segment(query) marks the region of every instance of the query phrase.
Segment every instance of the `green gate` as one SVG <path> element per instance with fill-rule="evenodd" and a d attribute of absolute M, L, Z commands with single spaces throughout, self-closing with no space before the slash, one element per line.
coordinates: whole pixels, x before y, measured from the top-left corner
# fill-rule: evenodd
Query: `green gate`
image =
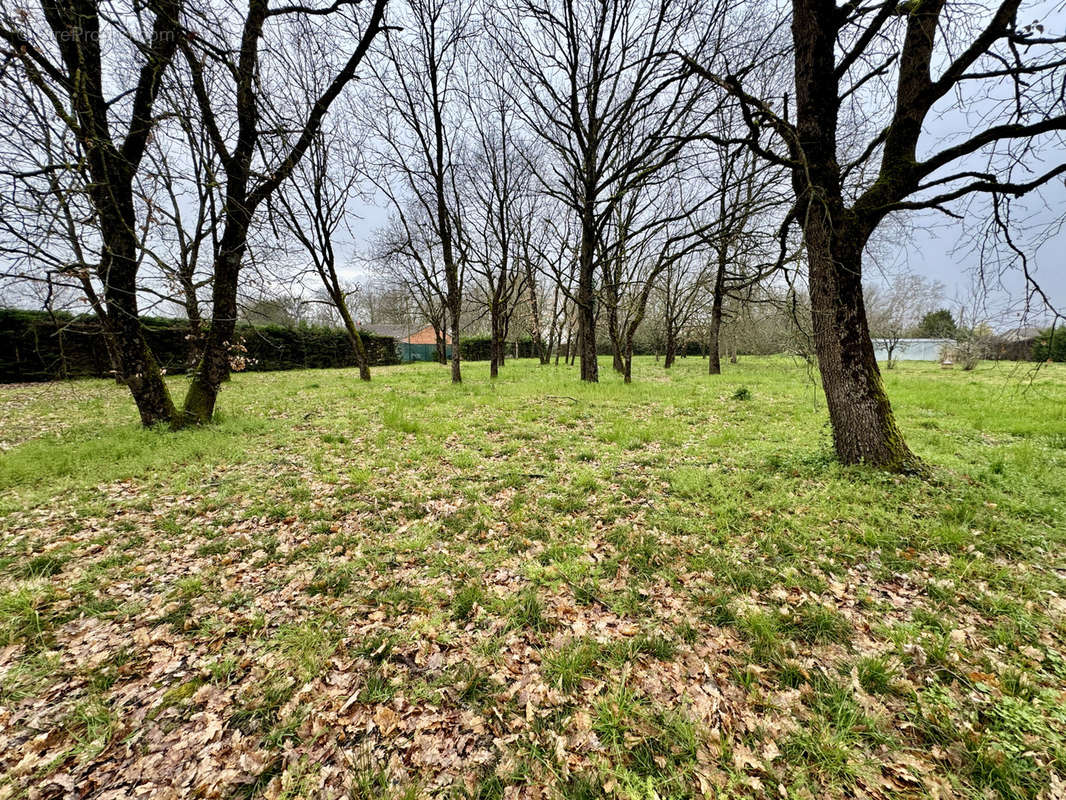
<path fill-rule="evenodd" d="M 437 357 L 437 349 L 435 344 L 417 344 L 405 342 L 398 342 L 397 347 L 398 353 L 401 361 L 405 363 L 423 361 L 435 361 Z M 446 348 L 449 359 L 451 355 L 451 346 Z"/>

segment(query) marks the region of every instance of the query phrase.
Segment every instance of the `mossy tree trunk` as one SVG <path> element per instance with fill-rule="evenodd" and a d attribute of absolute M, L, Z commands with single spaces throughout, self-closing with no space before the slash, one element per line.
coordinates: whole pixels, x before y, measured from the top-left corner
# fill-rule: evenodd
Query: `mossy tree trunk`
<path fill-rule="evenodd" d="M 360 379 L 367 382 L 371 380 L 369 361 L 363 340 L 352 318 L 338 283 L 336 287 L 339 294 L 332 297 L 333 301 L 341 316 L 354 354 L 359 371 Z"/>
<path fill-rule="evenodd" d="M 823 218 L 811 220 L 805 227 L 815 348 L 831 423 L 837 456 L 843 464 L 865 464 L 892 471 L 905 471 L 918 468 L 918 461 L 909 449 L 898 427 L 880 374 L 868 328 L 861 282 L 861 259 L 865 238 L 850 225 L 836 230 Z"/>
<path fill-rule="evenodd" d="M 211 422 L 221 385 L 229 376 L 230 367 L 229 360 L 238 315 L 237 296 L 240 269 L 247 244 L 247 234 L 250 217 L 246 209 L 227 209 L 228 219 L 215 260 L 212 298 L 213 304 L 212 321 L 206 337 L 200 361 L 192 375 L 184 404 L 183 413 L 186 423 L 205 424 Z M 236 194 L 230 190 L 230 198 Z"/>
<path fill-rule="evenodd" d="M 160 368 L 145 341 L 139 315 L 136 278 L 138 269 L 136 253 L 137 245 L 133 234 L 135 218 L 131 193 L 127 194 L 113 182 L 107 192 L 108 198 L 98 197 L 94 201 L 101 212 L 101 237 L 104 243 L 100 274 L 105 280 L 104 299 L 108 310 L 104 320 L 120 372 L 119 376 L 129 389 L 137 407 L 142 424 L 149 426 L 161 423 L 179 426 L 181 422 Z M 106 214 L 112 205 L 113 215 Z"/>
<path fill-rule="evenodd" d="M 137 407 L 141 422 L 145 427 L 163 423 L 180 428 L 181 421 L 159 367 L 144 339 L 136 301 L 136 267 L 130 263 L 121 268 L 114 268 L 115 262 L 136 260 L 126 255 L 120 255 L 105 245 L 105 250 L 109 255 L 103 260 L 111 262 L 111 281 L 104 291 L 108 308 L 107 321 L 120 371 L 119 377 L 128 388 Z M 103 236 L 104 243 L 109 243 L 109 237 Z"/>
<path fill-rule="evenodd" d="M 160 369 L 144 339 L 137 301 L 137 244 L 133 234 L 135 218 L 131 193 L 127 194 L 117 183 L 111 182 L 106 193 L 107 197 L 97 197 L 94 202 L 101 211 L 101 237 L 104 243 L 100 274 L 105 280 L 104 298 L 107 308 L 105 322 L 118 364 L 121 379 L 129 389 L 137 407 L 142 424 L 146 426 L 164 423 L 179 427 L 181 422 Z"/>
<path fill-rule="evenodd" d="M 886 182 L 884 175 L 862 199 L 870 208 L 848 207 L 843 198 L 841 169 L 837 157 L 838 117 L 840 106 L 836 56 L 839 10 L 832 0 L 794 0 L 792 30 L 795 49 L 796 125 L 791 147 L 793 188 L 797 199 L 797 217 L 802 223 L 808 266 L 814 340 L 837 456 L 844 465 L 865 464 L 891 471 L 915 470 L 920 464 L 907 446 L 898 427 L 881 378 L 869 332 L 862 292 L 862 259 L 864 246 L 884 212 L 876 197 Z M 924 14 L 908 23 L 908 36 L 926 37 L 923 46 L 933 47 Z M 890 149 L 898 139 L 899 132 L 891 129 L 887 137 Z M 905 118 L 894 123 L 904 129 L 914 122 Z M 913 64 L 905 64 L 904 79 Z"/>

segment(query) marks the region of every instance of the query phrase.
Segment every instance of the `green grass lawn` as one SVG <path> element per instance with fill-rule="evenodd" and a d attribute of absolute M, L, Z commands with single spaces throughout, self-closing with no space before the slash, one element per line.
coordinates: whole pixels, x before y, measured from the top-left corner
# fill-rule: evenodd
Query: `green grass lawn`
<path fill-rule="evenodd" d="M 1063 797 L 1066 770 L 1066 368 L 985 364 L 971 373 L 906 362 L 885 376 L 907 442 L 932 469 L 926 479 L 839 468 L 833 460 L 824 401 L 805 364 L 749 357 L 710 378 L 701 359 L 682 359 L 669 374 L 647 357 L 627 387 L 601 364 L 602 385 L 582 386 L 574 369 L 513 361 L 490 383 L 487 364 L 464 364 L 465 384 L 453 388 L 446 368 L 426 364 L 377 369 L 369 386 L 349 370 L 238 374 L 222 393 L 217 425 L 178 433 L 140 430 L 124 389 L 103 381 L 0 387 L 0 797 L 313 797 L 584 798 Z"/>

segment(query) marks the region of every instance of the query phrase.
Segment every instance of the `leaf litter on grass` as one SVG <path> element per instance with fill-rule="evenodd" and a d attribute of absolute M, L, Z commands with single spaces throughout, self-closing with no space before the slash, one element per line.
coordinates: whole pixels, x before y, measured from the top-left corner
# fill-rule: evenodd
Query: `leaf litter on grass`
<path fill-rule="evenodd" d="M 238 376 L 256 408 L 268 409 L 277 424 L 233 458 L 223 446 L 202 463 L 99 483 L 74 471 L 65 495 L 14 507 L 3 518 L 2 791 L 14 796 L 288 797 L 395 796 L 617 797 L 1052 796 L 1064 764 L 1062 575 L 1046 565 L 1065 533 L 1049 511 L 1061 500 L 1047 474 L 1066 475 L 1062 452 L 1049 447 L 1008 485 L 1000 472 L 980 473 L 984 446 L 963 438 L 924 455 L 942 463 L 939 485 L 852 473 L 776 453 L 774 434 L 792 433 L 803 384 L 783 361 L 751 362 L 742 379 L 768 418 L 734 423 L 727 390 L 704 395 L 703 375 L 676 373 L 647 399 L 607 382 L 593 410 L 549 407 L 535 417 L 541 436 L 514 436 L 513 416 L 547 388 L 536 370 L 517 361 L 496 396 L 457 396 L 428 368 L 385 370 L 364 396 L 348 393 L 343 371 L 316 373 L 314 396 L 281 398 L 304 374 Z M 434 397 L 416 431 L 393 430 L 367 411 L 427 384 Z M 748 427 L 748 451 L 708 444 L 736 424 Z M 914 373 L 915 391 L 936 393 L 939 374 Z M 464 454 L 451 469 L 440 468 L 442 452 Z M 814 422 L 805 447 L 818 448 Z"/>

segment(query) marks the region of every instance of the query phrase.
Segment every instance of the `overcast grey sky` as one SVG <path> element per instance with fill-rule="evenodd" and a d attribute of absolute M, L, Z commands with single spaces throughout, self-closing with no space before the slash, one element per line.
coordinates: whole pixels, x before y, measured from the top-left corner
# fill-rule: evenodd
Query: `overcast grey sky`
<path fill-rule="evenodd" d="M 963 303 L 972 309 L 975 292 L 981 292 L 985 300 L 985 321 L 1000 329 L 1024 322 L 1035 325 L 1051 317 L 1036 296 L 1027 318 L 1022 320 L 1028 287 L 1015 258 L 1007 270 L 995 257 L 1010 255 L 1005 245 L 990 252 L 984 233 L 991 217 L 988 197 L 954 203 L 951 210 L 964 216 L 962 221 L 937 212 L 912 212 L 904 218 L 885 221 L 878 246 L 878 264 L 868 258 L 863 271 L 867 282 L 884 281 L 877 267 L 882 266 L 888 275 L 904 270 L 937 280 L 944 285 L 943 305 L 955 312 Z M 1066 313 L 1066 233 L 1056 224 L 1066 217 L 1066 185 L 1061 178 L 1013 203 L 1012 238 L 1028 257 L 1028 269 L 1057 311 Z M 1002 92 L 1013 98 L 1008 84 L 995 85 L 979 82 L 946 96 L 927 117 L 918 155 L 920 159 L 971 137 L 976 131 L 1003 120 Z M 1028 180 L 1066 159 L 1066 154 L 1056 133 L 1036 141 L 1036 148 L 1016 165 L 1015 180 Z M 360 208 L 362 219 L 353 229 L 355 251 L 363 251 L 374 229 L 383 224 L 389 214 L 383 204 Z M 1007 162 L 1001 159 L 990 169 L 985 149 L 961 161 L 954 161 L 932 178 L 969 170 L 997 172 Z M 891 95 L 873 93 L 859 105 L 873 120 L 888 114 Z M 1056 30 L 1063 26 L 1051 3 L 1028 4 L 1026 13 L 1051 22 Z M 353 277 L 366 277 L 356 265 L 348 273 Z M 985 284 L 977 283 L 983 265 Z"/>
<path fill-rule="evenodd" d="M 965 299 L 974 287 L 982 255 L 974 249 L 982 220 L 974 218 L 968 219 L 965 224 L 942 215 L 928 212 L 914 216 L 907 240 L 902 243 L 901 259 L 909 270 L 938 280 L 945 285 L 945 304 L 951 309 L 956 299 Z M 1062 230 L 1053 231 L 1050 236 L 1038 235 L 1038 229 L 1045 228 L 1066 212 L 1066 189 L 1060 184 L 1044 192 L 1045 198 L 1055 204 L 1049 208 L 1038 208 L 1041 204 L 1038 198 L 1029 198 L 1027 204 L 1036 213 L 1022 225 L 1018 237 L 1029 260 L 1030 273 L 1060 312 L 1066 311 L 1066 237 Z M 1019 312 L 1026 295 L 1024 278 L 1021 269 L 1011 268 L 1001 274 L 994 265 L 986 263 L 986 275 L 988 279 L 988 304 L 991 310 L 1000 311 L 1010 306 Z M 1033 308 L 1034 316 L 1047 316 L 1041 308 Z"/>
<path fill-rule="evenodd" d="M 970 297 L 980 262 L 980 254 L 974 251 L 975 237 L 979 235 L 983 220 L 971 216 L 965 224 L 941 214 L 923 211 L 904 220 L 899 233 L 893 231 L 886 249 L 892 261 L 885 266 L 889 273 L 900 269 L 924 275 L 941 282 L 945 288 L 943 305 L 953 310 Z M 1034 276 L 1060 312 L 1066 311 L 1066 232 L 1060 230 L 1050 237 L 1040 237 L 1039 247 L 1026 249 Z M 1012 320 L 1021 310 L 1025 295 L 1025 282 L 1020 270 L 1012 269 L 1002 276 L 1003 289 L 996 288 L 1001 281 L 994 267 L 989 273 L 991 284 L 987 304 L 996 327 L 1009 327 Z M 1044 189 L 1041 197 L 1030 196 L 1023 204 L 1033 212 L 1023 229 L 1044 228 L 1066 213 L 1066 185 L 1057 183 Z M 355 209 L 362 219 L 352 226 L 356 241 L 351 244 L 355 252 L 364 251 L 375 229 L 386 222 L 388 212 L 384 205 L 360 205 Z M 356 255 L 345 272 L 349 280 L 364 280 L 369 277 L 360 266 L 361 259 Z M 882 280 L 875 265 L 868 264 L 866 275 L 868 281 Z M 1031 316 L 1033 324 L 1040 321 L 1047 315 L 1038 307 Z M 1034 238 L 1023 230 L 1019 232 L 1022 242 Z"/>

